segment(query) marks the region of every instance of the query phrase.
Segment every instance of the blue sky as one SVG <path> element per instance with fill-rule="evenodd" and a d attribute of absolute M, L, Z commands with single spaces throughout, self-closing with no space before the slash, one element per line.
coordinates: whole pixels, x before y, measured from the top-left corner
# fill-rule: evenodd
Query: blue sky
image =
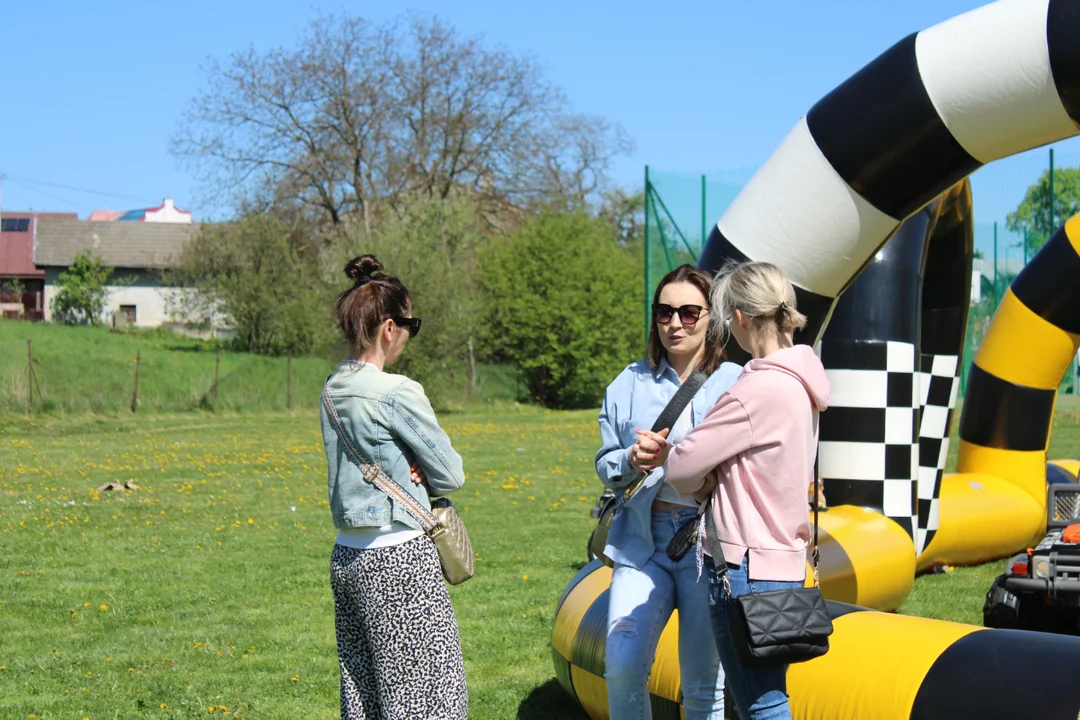
<path fill-rule="evenodd" d="M 535 56 L 568 95 L 576 110 L 603 115 L 622 124 L 637 143 L 636 153 L 619 161 L 614 177 L 622 186 L 641 186 L 644 166 L 743 182 L 817 99 L 903 36 L 980 5 L 974 0 L 911 0 L 888 2 L 571 2 L 552 0 L 541 3 L 398 1 L 302 4 L 277 0 L 195 0 L 182 4 L 48 2 L 7 3 L 0 16 L 4 40 L 0 45 L 0 172 L 4 173 L 2 208 L 77 211 L 82 217 L 95 208 L 127 209 L 157 204 L 167 194 L 202 217 L 213 209 L 202 205 L 193 178 L 168 153 L 168 139 L 188 101 L 205 82 L 200 66 L 209 56 L 221 59 L 250 45 L 262 50 L 290 44 L 315 14 L 345 10 L 379 21 L 409 10 L 437 14 L 466 34 L 483 34 L 489 43 Z M 976 180 L 984 217 L 1004 215 L 1045 163 L 1045 149 L 987 169 Z M 1059 144 L 1059 164 L 1080 164 L 1080 141 Z"/>

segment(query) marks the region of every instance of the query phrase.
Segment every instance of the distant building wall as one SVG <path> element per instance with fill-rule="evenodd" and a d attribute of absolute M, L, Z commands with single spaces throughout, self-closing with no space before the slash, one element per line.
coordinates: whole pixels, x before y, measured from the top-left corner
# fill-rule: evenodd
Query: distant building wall
<path fill-rule="evenodd" d="M 108 294 L 103 322 L 113 325 L 134 325 L 140 327 L 156 327 L 171 322 L 170 312 L 170 300 L 181 290 L 171 287 L 163 287 L 156 272 L 141 270 L 118 270 L 113 277 L 132 280 L 130 284 L 107 286 Z M 54 321 L 53 300 L 59 290 L 59 277 L 64 268 L 46 268 L 45 287 L 45 321 Z"/>

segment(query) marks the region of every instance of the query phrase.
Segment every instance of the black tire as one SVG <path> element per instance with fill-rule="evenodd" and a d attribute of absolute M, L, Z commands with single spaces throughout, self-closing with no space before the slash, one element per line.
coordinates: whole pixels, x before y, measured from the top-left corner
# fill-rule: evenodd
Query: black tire
<path fill-rule="evenodd" d="M 986 596 L 983 609 L 984 625 L 989 628 L 1006 629 L 1033 629 L 1023 627 L 1021 609 L 1021 599 L 1004 587 L 1004 574 L 995 578 Z"/>

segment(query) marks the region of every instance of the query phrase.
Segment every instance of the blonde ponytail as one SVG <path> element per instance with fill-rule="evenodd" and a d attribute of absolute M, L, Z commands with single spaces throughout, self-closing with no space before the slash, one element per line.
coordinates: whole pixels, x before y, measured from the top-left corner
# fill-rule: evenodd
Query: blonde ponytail
<path fill-rule="evenodd" d="M 749 262 L 741 263 L 730 261 L 715 276 L 711 290 L 711 300 L 718 316 L 710 327 L 710 331 L 715 326 L 720 333 L 722 342 L 726 342 L 729 331 L 729 324 L 736 308 L 748 318 L 751 329 L 757 332 L 793 333 L 806 326 L 807 318 L 798 311 L 794 289 L 781 270 L 774 265 L 764 262 Z"/>

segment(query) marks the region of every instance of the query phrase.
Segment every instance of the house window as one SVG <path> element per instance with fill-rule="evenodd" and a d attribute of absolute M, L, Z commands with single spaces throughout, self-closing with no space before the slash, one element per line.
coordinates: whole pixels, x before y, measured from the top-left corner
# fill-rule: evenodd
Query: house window
<path fill-rule="evenodd" d="M 132 325 L 136 324 L 136 319 L 137 315 L 136 310 L 136 305 L 121 305 L 119 309 L 119 316 L 120 324 L 128 325 Z"/>
<path fill-rule="evenodd" d="M 30 218 L 2 218 L 0 221 L 0 232 L 29 232 Z"/>

